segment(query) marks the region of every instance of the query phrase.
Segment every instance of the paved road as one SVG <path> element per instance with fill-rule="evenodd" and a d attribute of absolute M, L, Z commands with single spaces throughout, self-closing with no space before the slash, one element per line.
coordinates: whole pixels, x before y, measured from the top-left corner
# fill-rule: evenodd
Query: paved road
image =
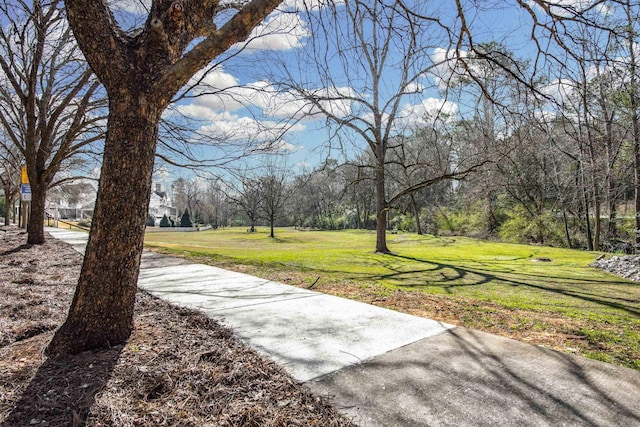
<path fill-rule="evenodd" d="M 553 351 L 497 336 L 446 324 L 213 267 L 190 263 L 183 260 L 149 252 L 144 252 L 139 281 L 140 287 L 165 300 L 198 309 L 230 326 L 244 341 L 280 364 L 297 380 L 305 383 L 313 392 L 330 397 L 333 404 L 363 426 L 557 426 L 640 426 L 640 372 Z M 84 250 L 87 234 L 56 229 L 46 229 L 54 237 L 71 243 L 80 251 Z"/>

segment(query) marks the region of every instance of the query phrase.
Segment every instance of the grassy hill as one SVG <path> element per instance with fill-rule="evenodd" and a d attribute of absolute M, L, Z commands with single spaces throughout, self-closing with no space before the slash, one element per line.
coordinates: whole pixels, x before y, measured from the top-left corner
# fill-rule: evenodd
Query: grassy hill
<path fill-rule="evenodd" d="M 195 233 L 160 232 L 147 234 L 146 246 L 152 249 L 190 258 L 196 261 L 251 274 L 278 281 L 367 302 L 397 310 L 495 333 L 585 356 L 640 369 L 640 285 L 589 267 L 599 253 L 545 247 L 497 243 L 461 237 L 440 237 L 405 234 L 389 235 L 389 247 L 393 255 L 374 254 L 375 236 L 372 232 L 356 230 L 334 231 L 302 231 L 291 229 L 277 229 L 277 239 L 270 239 L 266 229 L 250 234 L 243 227 Z"/>

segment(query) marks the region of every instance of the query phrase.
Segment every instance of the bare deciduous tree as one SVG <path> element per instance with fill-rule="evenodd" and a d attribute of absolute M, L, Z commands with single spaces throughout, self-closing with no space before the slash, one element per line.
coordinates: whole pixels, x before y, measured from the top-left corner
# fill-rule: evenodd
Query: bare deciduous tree
<path fill-rule="evenodd" d="M 477 167 L 482 161 L 451 162 L 436 175 L 425 176 L 394 194 L 390 194 L 386 176 L 389 162 L 388 151 L 404 140 L 397 135 L 402 135 L 411 121 L 419 117 L 417 110 L 446 110 L 449 106 L 445 100 L 434 100 L 436 105 L 426 105 L 420 94 L 424 91 L 427 77 L 436 73 L 443 61 L 433 56 L 434 49 L 442 48 L 454 50 L 452 28 L 446 28 L 437 16 L 442 8 L 434 3 L 420 2 L 355 0 L 343 3 L 338 2 L 320 12 L 310 11 L 309 18 L 313 31 L 313 44 L 303 70 L 310 69 L 319 74 L 324 88 L 317 88 L 318 81 L 304 81 L 308 76 L 303 72 L 295 77 L 291 71 L 280 85 L 311 104 L 310 114 L 323 114 L 337 129 L 333 135 L 342 134 L 344 140 L 350 140 L 359 145 L 365 143 L 376 161 L 373 165 L 376 206 L 376 252 L 388 253 L 386 234 L 388 212 L 398 200 L 432 184 L 447 179 L 461 178 Z M 436 117 L 430 122 L 432 126 L 443 118 Z M 417 103 L 410 106 L 408 100 Z"/>
<path fill-rule="evenodd" d="M 19 151 L 27 168 L 31 189 L 30 216 L 27 241 L 31 244 L 40 244 L 44 242 L 44 225 L 46 191 L 55 183 L 54 179 L 65 163 L 78 156 L 91 144 L 102 139 L 104 135 L 101 123 L 104 119 L 98 110 L 106 105 L 104 95 L 100 95 L 100 85 L 85 61 L 66 22 L 62 1 L 44 2 L 39 0 L 31 3 L 4 0 L 0 5 L 0 13 L 9 23 L 0 27 L 0 64 L 3 74 L 3 83 L 0 87 L 0 123 L 8 137 L 0 143 L 10 150 L 9 144 Z"/>
<path fill-rule="evenodd" d="M 13 212 L 15 197 L 18 196 L 20 189 L 21 167 L 21 157 L 16 149 L 10 150 L 11 145 L 6 143 L 0 144 L 0 183 L 4 192 L 5 206 L 4 225 L 10 225 Z"/>
<path fill-rule="evenodd" d="M 284 213 L 286 204 L 291 193 L 288 191 L 289 177 L 290 179 L 289 171 L 286 167 L 282 167 L 275 162 L 271 162 L 266 164 L 263 175 L 258 178 L 258 193 L 261 213 L 268 222 L 270 227 L 270 237 L 275 239 L 275 223 Z"/>

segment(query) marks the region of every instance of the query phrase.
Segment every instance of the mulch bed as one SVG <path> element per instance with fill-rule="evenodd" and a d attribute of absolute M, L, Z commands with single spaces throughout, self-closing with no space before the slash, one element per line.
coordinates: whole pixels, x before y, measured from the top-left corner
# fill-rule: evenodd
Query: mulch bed
<path fill-rule="evenodd" d="M 192 310 L 172 306 L 143 292 L 137 294 L 134 333 L 125 345 L 94 352 L 87 352 L 64 359 L 48 359 L 42 354 L 55 329 L 63 322 L 71 300 L 82 260 L 81 256 L 65 243 L 49 238 L 44 245 L 25 246 L 26 233 L 14 227 L 1 227 L 0 233 L 0 426 L 162 426 L 353 426 L 352 422 L 341 415 L 323 399 L 311 394 L 275 364 L 259 355 L 234 336 L 232 332 L 215 321 Z"/>

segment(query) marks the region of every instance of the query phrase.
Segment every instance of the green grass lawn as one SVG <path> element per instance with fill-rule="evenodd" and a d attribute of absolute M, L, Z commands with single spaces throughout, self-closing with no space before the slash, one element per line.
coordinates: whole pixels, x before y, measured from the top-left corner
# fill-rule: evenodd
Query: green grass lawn
<path fill-rule="evenodd" d="M 498 243 L 460 237 L 420 236 L 402 233 L 388 236 L 391 255 L 374 254 L 375 234 L 367 231 L 299 231 L 291 229 L 277 229 L 275 240 L 269 238 L 266 228 L 254 233 L 247 233 L 245 228 L 187 233 L 164 232 L 148 233 L 145 240 L 147 247 L 215 265 L 301 286 L 314 285 L 314 289 L 375 303 L 392 308 L 509 336 L 602 360 L 640 369 L 640 285 L 588 267 L 598 253 L 544 247 Z M 540 258 L 548 258 L 552 262 L 534 262 Z"/>

